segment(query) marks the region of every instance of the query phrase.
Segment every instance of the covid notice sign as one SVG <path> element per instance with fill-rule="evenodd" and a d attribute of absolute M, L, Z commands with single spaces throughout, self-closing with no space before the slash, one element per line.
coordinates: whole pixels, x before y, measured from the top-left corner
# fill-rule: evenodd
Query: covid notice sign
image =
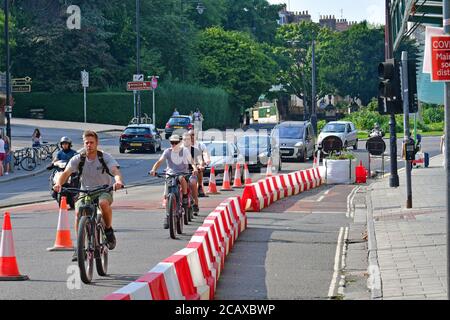
<path fill-rule="evenodd" d="M 432 62 L 432 72 L 431 77 L 432 81 L 450 81 L 450 36 L 432 36 L 431 39 L 431 43 L 432 56 L 431 54 Z"/>

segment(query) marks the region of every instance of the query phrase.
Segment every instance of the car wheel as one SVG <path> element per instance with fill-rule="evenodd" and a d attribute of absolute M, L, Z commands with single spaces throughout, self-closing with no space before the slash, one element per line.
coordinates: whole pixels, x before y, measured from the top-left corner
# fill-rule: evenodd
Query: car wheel
<path fill-rule="evenodd" d="M 169 134 L 165 134 L 166 141 L 167 140 L 169 139 L 171 135 Z"/>
<path fill-rule="evenodd" d="M 282 168 L 282 162 L 281 158 L 279 158 L 278 171 L 281 172 Z"/>
<path fill-rule="evenodd" d="M 307 160 L 307 149 L 305 149 L 300 159 L 301 162 L 306 162 Z"/>
<path fill-rule="evenodd" d="M 149 152 L 153 154 L 154 153 L 156 153 L 156 149 L 155 145 L 151 145 L 149 151 Z"/>
<path fill-rule="evenodd" d="M 119 151 L 121 154 L 125 153 L 125 149 L 121 147 L 120 146 Z"/>
<path fill-rule="evenodd" d="M 357 150 L 358 148 L 358 139 L 357 139 L 353 147 L 353 150 Z"/>
<path fill-rule="evenodd" d="M 348 146 L 348 142 L 346 140 L 345 143 L 342 145 L 344 145 L 344 149 L 347 150 Z"/>

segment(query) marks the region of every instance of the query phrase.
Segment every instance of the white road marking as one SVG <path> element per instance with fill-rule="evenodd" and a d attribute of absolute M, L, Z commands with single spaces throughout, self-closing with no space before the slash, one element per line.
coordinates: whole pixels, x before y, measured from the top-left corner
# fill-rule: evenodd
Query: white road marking
<path fill-rule="evenodd" d="M 324 192 L 324 195 L 328 195 L 331 190 L 332 189 L 328 189 L 328 190 Z"/>
<path fill-rule="evenodd" d="M 348 196 L 347 199 L 347 208 L 346 217 L 349 218 L 351 217 L 352 211 L 351 204 L 355 195 L 357 191 L 361 187 L 357 186 L 359 187 L 355 187 Z"/>
<path fill-rule="evenodd" d="M 342 236 L 343 238 L 344 231 L 344 227 L 341 227 L 340 230 L 337 243 L 336 250 L 335 258 L 334 271 L 329 289 L 328 296 L 330 298 L 334 296 L 334 294 L 336 287 L 337 282 L 339 273 L 339 264 L 341 256 L 340 254 L 341 250 Z"/>
<path fill-rule="evenodd" d="M 317 199 L 317 202 L 320 202 L 326 197 L 323 195 Z"/>

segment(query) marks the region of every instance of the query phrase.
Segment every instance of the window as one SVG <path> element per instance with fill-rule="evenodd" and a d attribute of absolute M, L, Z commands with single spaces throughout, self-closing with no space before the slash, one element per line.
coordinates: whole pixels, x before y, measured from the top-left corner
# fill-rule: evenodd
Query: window
<path fill-rule="evenodd" d="M 183 118 L 170 118 L 169 123 L 171 125 L 188 125 L 190 122 L 189 118 L 181 117 Z"/>
<path fill-rule="evenodd" d="M 349 123 L 347 126 L 347 131 L 348 133 L 352 132 L 352 129 Z"/>
<path fill-rule="evenodd" d="M 341 124 L 333 123 L 334 124 L 329 123 L 324 127 L 322 131 L 325 133 L 341 133 L 345 132 L 345 128 L 346 128 L 345 124 Z"/>
<path fill-rule="evenodd" d="M 279 127 L 279 138 L 284 139 L 303 139 L 304 132 L 305 128 L 303 127 L 296 127 L 290 126 L 288 127 Z"/>
<path fill-rule="evenodd" d="M 149 132 L 151 131 L 147 128 L 140 128 L 134 127 L 136 128 L 131 127 L 133 128 L 126 128 L 126 130 L 124 132 L 125 135 L 143 135 L 151 133 Z"/>

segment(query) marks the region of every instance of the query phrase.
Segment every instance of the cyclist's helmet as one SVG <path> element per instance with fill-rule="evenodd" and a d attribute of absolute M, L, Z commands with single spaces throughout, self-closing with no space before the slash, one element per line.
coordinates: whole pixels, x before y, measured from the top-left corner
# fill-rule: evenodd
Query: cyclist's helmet
<path fill-rule="evenodd" d="M 71 139 L 65 136 L 61 138 L 60 142 L 61 148 L 63 143 L 67 143 L 69 144 L 69 148 L 73 147 L 72 146 L 72 142 Z"/>

